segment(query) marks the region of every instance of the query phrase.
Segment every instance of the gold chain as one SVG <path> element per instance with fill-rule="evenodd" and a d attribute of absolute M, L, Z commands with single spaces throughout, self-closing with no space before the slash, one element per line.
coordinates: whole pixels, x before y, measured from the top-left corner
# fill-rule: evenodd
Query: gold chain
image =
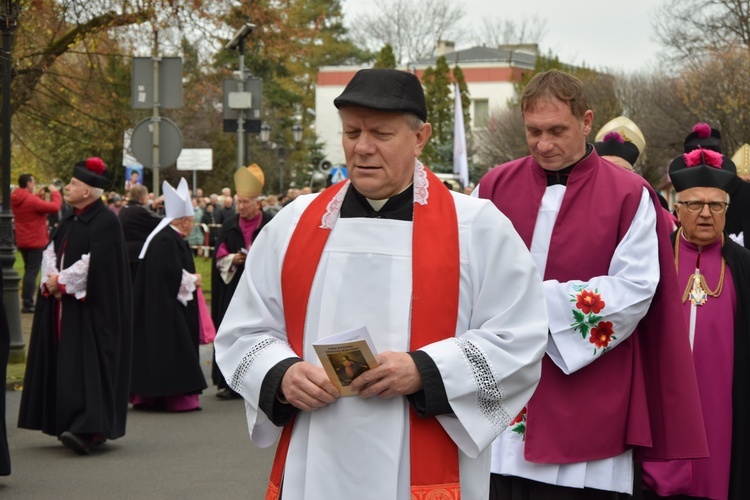
<path fill-rule="evenodd" d="M 704 294 L 708 296 L 717 297 L 721 294 L 723 288 L 726 264 L 724 258 L 722 257 L 721 269 L 719 283 L 714 291 L 710 290 L 704 276 L 700 272 L 697 265 L 695 272 L 688 281 L 686 288 L 683 294 L 682 301 L 684 303 L 690 298 L 694 305 L 701 305 L 707 301 L 705 297 L 701 298 Z M 680 237 L 682 236 L 683 228 L 679 228 L 675 240 L 674 250 L 675 256 L 675 264 L 679 274 L 679 249 Z M 722 248 L 724 244 L 724 236 L 722 233 Z M 699 260 L 700 258 L 700 250 L 699 252 Z"/>

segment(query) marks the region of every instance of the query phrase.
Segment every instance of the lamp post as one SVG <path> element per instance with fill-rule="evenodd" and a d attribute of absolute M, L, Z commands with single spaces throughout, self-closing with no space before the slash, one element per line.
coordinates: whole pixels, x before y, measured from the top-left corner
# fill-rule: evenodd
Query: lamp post
<path fill-rule="evenodd" d="M 10 363 L 22 363 L 25 357 L 24 344 L 21 330 L 18 285 L 20 277 L 13 267 L 15 260 L 15 250 L 13 226 L 13 218 L 10 199 L 11 151 L 11 94 L 12 72 L 11 56 L 13 39 L 18 15 L 18 3 L 14 0 L 0 0 L 0 30 L 2 34 L 2 48 L 0 55 L 2 62 L 2 100 L 0 104 L 2 152 L 0 159 L 2 166 L 2 212 L 0 212 L 0 262 L 3 274 L 3 300 L 10 332 Z"/>
<path fill-rule="evenodd" d="M 278 151 L 279 177 L 279 195 L 283 194 L 284 190 L 285 164 L 285 148 L 282 144 L 276 147 Z M 261 125 L 260 138 L 261 142 L 268 148 L 272 130 L 271 126 L 265 122 Z M 303 133 L 303 127 L 299 124 L 295 124 L 291 129 L 296 149 L 302 141 Z M 275 146 L 269 146 L 272 148 Z"/>
<path fill-rule="evenodd" d="M 248 22 L 237 31 L 232 39 L 224 46 L 228 50 L 237 50 L 239 55 L 239 75 L 237 85 L 237 92 L 229 94 L 230 106 L 235 107 L 239 110 L 237 131 L 238 135 L 237 158 L 237 167 L 238 169 L 247 164 L 247 149 L 242 150 L 245 146 L 245 139 L 246 135 L 245 126 L 246 121 L 245 110 L 251 107 L 250 103 L 252 98 L 248 93 L 244 92 L 244 85 L 246 76 L 244 64 L 245 52 L 245 39 L 255 30 L 256 26 Z"/>

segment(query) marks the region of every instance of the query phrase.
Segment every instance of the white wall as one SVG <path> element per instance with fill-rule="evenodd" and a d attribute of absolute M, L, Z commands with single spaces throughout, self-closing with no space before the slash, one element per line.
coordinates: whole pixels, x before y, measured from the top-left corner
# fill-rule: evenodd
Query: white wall
<path fill-rule="evenodd" d="M 320 141 L 325 144 L 323 151 L 327 160 L 331 161 L 333 165 L 345 165 L 345 160 L 343 150 L 341 145 L 342 137 L 342 127 L 340 118 L 337 110 L 333 103 L 334 99 L 343 92 L 345 86 L 318 86 L 316 90 L 316 108 L 315 129 Z"/>

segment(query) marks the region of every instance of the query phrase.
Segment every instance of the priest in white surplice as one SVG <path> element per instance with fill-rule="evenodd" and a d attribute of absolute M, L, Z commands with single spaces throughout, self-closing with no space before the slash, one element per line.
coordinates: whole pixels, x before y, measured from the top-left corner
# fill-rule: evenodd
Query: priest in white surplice
<path fill-rule="evenodd" d="M 529 253 L 507 219 L 490 202 L 451 192 L 417 159 L 431 133 L 422 87 L 415 75 L 395 70 L 373 69 L 359 71 L 334 102 L 342 117 L 344 149 L 350 178 L 317 195 L 301 196 L 265 226 L 250 250 L 244 275 L 223 321 L 215 343 L 217 361 L 230 386 L 245 398 L 250 436 L 257 446 L 269 447 L 281 436 L 266 498 L 301 499 L 343 498 L 382 499 L 441 498 L 486 499 L 489 493 L 489 445 L 528 401 L 540 378 L 540 361 L 547 343 L 547 314 L 541 280 Z M 360 395 L 340 398 L 321 366 L 311 345 L 315 340 L 364 324 L 374 340 L 379 365 L 354 379 L 351 385 Z"/>

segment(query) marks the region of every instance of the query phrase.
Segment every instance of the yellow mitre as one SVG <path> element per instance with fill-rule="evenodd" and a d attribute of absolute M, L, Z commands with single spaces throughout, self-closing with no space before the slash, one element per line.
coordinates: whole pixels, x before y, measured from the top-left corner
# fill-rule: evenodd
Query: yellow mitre
<path fill-rule="evenodd" d="M 264 173 L 256 163 L 249 166 L 240 168 L 235 172 L 234 177 L 235 190 L 238 195 L 245 196 L 255 197 L 259 196 L 262 192 L 264 184 Z"/>
<path fill-rule="evenodd" d="M 737 171 L 737 175 L 743 177 L 750 177 L 750 146 L 746 142 L 736 151 L 731 160 L 735 163 Z"/>
<path fill-rule="evenodd" d="M 606 134 L 613 131 L 618 132 L 624 139 L 626 141 L 632 142 L 638 149 L 641 155 L 643 152 L 646 145 L 645 139 L 639 127 L 630 119 L 624 116 L 619 116 L 609 121 L 600 129 L 595 138 L 595 142 L 601 142 Z"/>

